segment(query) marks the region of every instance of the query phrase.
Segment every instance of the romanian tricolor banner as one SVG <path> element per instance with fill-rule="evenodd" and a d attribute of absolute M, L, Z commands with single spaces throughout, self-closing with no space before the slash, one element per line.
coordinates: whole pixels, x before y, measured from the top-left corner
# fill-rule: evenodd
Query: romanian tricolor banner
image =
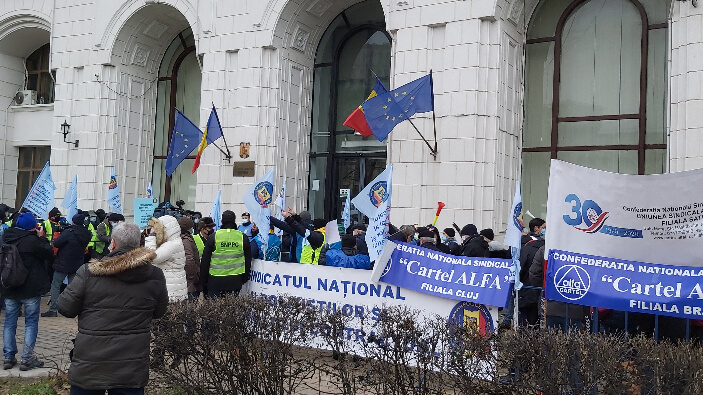
<path fill-rule="evenodd" d="M 193 174 L 197 170 L 200 164 L 202 153 L 208 144 L 212 143 L 219 138 L 223 136 L 223 133 L 215 107 L 213 106 L 204 132 L 200 143 L 193 167 L 192 172 Z"/>
<path fill-rule="evenodd" d="M 373 134 L 367 122 L 361 105 L 350 114 L 343 124 L 355 130 L 365 137 L 371 136 Z M 376 84 L 366 100 L 368 100 L 380 94 L 385 94 L 387 90 L 379 78 L 376 76 Z"/>

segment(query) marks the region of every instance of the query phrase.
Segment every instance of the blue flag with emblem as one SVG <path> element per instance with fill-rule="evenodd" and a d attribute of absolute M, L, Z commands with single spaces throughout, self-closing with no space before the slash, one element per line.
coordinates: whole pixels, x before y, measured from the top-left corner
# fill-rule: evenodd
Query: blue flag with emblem
<path fill-rule="evenodd" d="M 215 229 L 218 230 L 221 228 L 221 190 L 218 188 L 218 192 L 211 208 L 210 215 L 213 220 L 215 224 Z"/>
<path fill-rule="evenodd" d="M 107 199 L 108 208 L 115 213 L 122 214 L 122 209 L 119 191 L 114 168 L 111 168 L 111 174 L 109 184 L 108 186 Z"/>
<path fill-rule="evenodd" d="M 358 210 L 369 218 L 369 223 L 365 237 L 368 248 L 371 261 L 375 261 L 380 256 L 386 241 L 388 237 L 390 218 L 392 187 L 392 171 L 393 167 L 392 164 L 372 181 L 351 201 Z"/>
<path fill-rule="evenodd" d="M 343 225 L 345 230 L 348 229 L 351 224 L 350 211 L 351 202 L 350 198 L 350 194 L 348 192 L 346 199 L 342 215 Z"/>
<path fill-rule="evenodd" d="M 385 140 L 388 135 L 396 125 L 408 119 L 415 114 L 434 110 L 434 103 L 432 83 L 432 75 L 429 74 L 391 91 L 381 94 L 362 103 L 362 107 L 368 124 L 375 137 L 380 141 Z"/>
<path fill-rule="evenodd" d="M 176 109 L 175 121 L 165 165 L 166 175 L 170 177 L 176 169 L 183 161 L 190 154 L 199 147 L 202 137 L 202 133 L 198 127 L 183 114 Z"/>
<path fill-rule="evenodd" d="M 274 169 L 272 168 L 266 172 L 264 176 L 257 180 L 248 188 L 243 197 L 243 202 L 249 211 L 250 215 L 251 221 L 257 225 L 261 234 L 267 235 L 270 227 L 270 221 L 271 205 L 274 204 L 273 188 L 274 176 Z M 262 239 L 262 251 L 267 252 L 268 236 Z"/>

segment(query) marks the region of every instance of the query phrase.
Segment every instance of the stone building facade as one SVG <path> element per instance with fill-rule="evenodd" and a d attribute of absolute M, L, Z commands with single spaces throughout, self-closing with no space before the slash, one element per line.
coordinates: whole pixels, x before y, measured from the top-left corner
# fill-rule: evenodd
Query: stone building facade
<path fill-rule="evenodd" d="M 545 215 L 548 158 L 558 158 L 607 170 L 642 174 L 703 168 L 703 6 L 691 1 L 651 0 L 264 0 L 9 0 L 0 2 L 0 201 L 19 205 L 43 161 L 50 158 L 58 204 L 75 173 L 78 177 L 79 208 L 104 208 L 111 166 L 116 170 L 126 214 L 131 215 L 133 197 L 142 197 L 150 180 L 159 199 L 186 200 L 186 207 L 207 213 L 219 188 L 225 210 L 245 211 L 240 199 L 255 177 L 233 177 L 233 162 L 255 160 L 256 178 L 274 166 L 277 186 L 287 181 L 287 204 L 299 210 L 310 207 L 316 217 L 335 218 L 341 211 L 339 188 L 357 192 L 389 163 L 394 164 L 393 224 L 431 222 L 439 200 L 446 203 L 439 225 L 470 223 L 503 231 L 517 180 L 522 179 L 526 208 L 536 215 Z M 435 112 L 416 115 L 414 124 L 433 145 L 435 123 L 438 154 L 435 158 L 410 123 L 399 124 L 384 143 L 355 136 L 341 122 L 371 91 L 375 73 L 392 89 L 431 72 L 434 78 Z M 163 171 L 174 107 L 182 111 L 201 128 L 205 126 L 212 106 L 216 106 L 233 159 L 229 163 L 216 147 L 207 147 L 200 169 L 192 176 L 190 159 L 167 181 Z M 18 91 L 37 90 L 37 104 L 19 105 L 13 99 Z M 239 158 L 239 143 L 250 143 L 249 159 Z M 61 132 L 64 121 L 71 126 L 66 137 Z"/>

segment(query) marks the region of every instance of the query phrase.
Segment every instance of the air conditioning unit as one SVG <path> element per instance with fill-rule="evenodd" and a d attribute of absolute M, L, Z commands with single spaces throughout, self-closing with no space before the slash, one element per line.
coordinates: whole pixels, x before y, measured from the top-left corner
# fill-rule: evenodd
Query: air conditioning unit
<path fill-rule="evenodd" d="M 35 90 L 23 90 L 17 92 L 14 99 L 15 103 L 19 106 L 32 105 L 36 104 L 37 100 L 37 94 Z"/>

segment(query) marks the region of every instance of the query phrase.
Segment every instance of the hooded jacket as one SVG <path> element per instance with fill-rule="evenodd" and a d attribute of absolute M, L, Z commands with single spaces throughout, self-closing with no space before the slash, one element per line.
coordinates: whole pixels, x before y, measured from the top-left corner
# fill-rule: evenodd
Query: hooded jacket
<path fill-rule="evenodd" d="M 175 218 L 168 215 L 157 218 L 151 218 L 148 225 L 152 227 L 153 235 L 145 238 L 145 246 L 156 251 L 156 257 L 152 263 L 163 271 L 166 281 L 168 291 L 169 299 L 172 302 L 183 300 L 187 298 L 187 281 L 185 269 L 186 258 L 183 243 L 180 236 L 181 230 L 180 226 Z"/>
<path fill-rule="evenodd" d="M 35 233 L 15 227 L 11 227 L 6 229 L 3 235 L 3 242 L 9 244 L 15 245 L 28 272 L 27 278 L 22 286 L 16 289 L 8 290 L 0 287 L 0 291 L 5 298 L 17 300 L 38 297 L 46 293 L 50 290 L 50 283 L 45 264 L 45 262 L 53 260 L 53 250 L 48 240 L 44 237 L 38 237 Z"/>
<path fill-rule="evenodd" d="M 55 260 L 53 265 L 53 269 L 58 272 L 68 274 L 74 273 L 85 263 L 85 251 L 92 238 L 92 234 L 90 230 L 83 226 L 74 224 L 63 230 L 58 237 L 53 240 L 53 246 L 58 249 Z"/>
<path fill-rule="evenodd" d="M 461 255 L 469 257 L 490 257 L 489 245 L 482 235 L 476 235 L 469 237 L 462 245 L 462 251 Z"/>
<path fill-rule="evenodd" d="M 158 256 L 154 251 L 146 248 L 138 248 L 131 250 L 117 250 L 101 260 L 92 260 L 78 270 L 74 279 L 59 297 L 57 310 L 63 315 L 70 318 L 78 316 L 78 332 L 68 376 L 69 383 L 85 389 L 140 388 L 147 385 L 149 378 L 149 361 L 152 320 L 165 314 L 168 302 L 165 277 L 162 270 L 150 264 Z"/>

